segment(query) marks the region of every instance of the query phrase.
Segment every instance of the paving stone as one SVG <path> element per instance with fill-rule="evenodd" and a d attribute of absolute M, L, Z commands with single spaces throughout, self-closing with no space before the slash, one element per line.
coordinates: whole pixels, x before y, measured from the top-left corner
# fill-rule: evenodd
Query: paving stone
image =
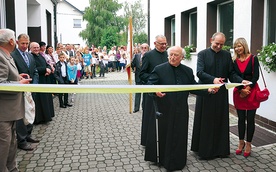
<path fill-rule="evenodd" d="M 144 156 L 145 148 L 140 145 L 142 111 L 132 114 L 129 113 L 129 94 L 102 94 L 104 93 L 88 94 L 84 93 L 82 94 L 76 94 L 73 108 L 60 109 L 57 97 L 53 99 L 55 108 L 55 116 L 52 121 L 47 124 L 39 125 L 35 125 L 32 133 L 33 137 L 39 139 L 41 143 L 33 144 L 36 150 L 25 152 L 27 151 L 17 150 L 17 160 L 20 171 L 48 172 L 60 172 L 64 171 L 77 172 L 125 172 L 167 172 L 163 167 L 159 167 L 148 162 L 144 161 Z M 253 147 L 251 156 L 247 158 L 235 154 L 239 138 L 230 132 L 230 154 L 229 158 L 217 159 L 206 161 L 199 160 L 197 156 L 190 149 L 194 116 L 194 112 L 190 108 L 189 121 L 187 163 L 186 167 L 179 171 L 190 172 L 204 171 L 209 172 L 218 172 L 229 171 L 233 172 L 250 171 L 263 171 L 265 172 L 276 171 L 276 144 L 273 144 L 261 147 Z M 107 73 L 105 78 L 98 78 L 86 80 L 82 80 L 79 84 L 108 85 L 128 85 L 126 73 L 117 72 Z M 230 125 L 237 125 L 238 121 L 236 116 L 229 114 Z M 188 100 L 190 105 L 195 105 L 195 96 L 190 96 Z M 135 96 L 132 93 L 133 101 Z"/>

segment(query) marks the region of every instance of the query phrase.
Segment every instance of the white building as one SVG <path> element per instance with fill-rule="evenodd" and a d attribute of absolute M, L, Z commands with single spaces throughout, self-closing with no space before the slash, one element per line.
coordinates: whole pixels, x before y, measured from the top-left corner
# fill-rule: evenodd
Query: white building
<path fill-rule="evenodd" d="M 58 0 L 0 0 L 0 28 L 9 28 L 15 31 L 17 36 L 22 33 L 25 33 L 29 35 L 31 40 L 37 42 L 43 41 L 49 44 L 53 45 L 55 36 L 55 28 L 54 24 L 55 8 Z"/>
<path fill-rule="evenodd" d="M 55 47 L 58 42 L 65 43 L 85 45 L 85 43 L 79 35 L 80 31 L 85 29 L 86 25 L 86 22 L 82 20 L 83 12 L 79 10 L 71 4 L 65 0 L 0 0 L 0 28 L 9 28 L 15 31 L 17 36 L 22 33 L 27 33 L 30 37 L 31 41 L 39 42 L 42 41 L 49 45 L 53 45 Z"/>
<path fill-rule="evenodd" d="M 276 42 L 276 25 L 275 23 L 276 13 L 275 9 L 276 5 L 276 0 L 198 0 L 194 1 L 186 0 L 169 0 L 171 2 L 155 0 L 150 0 L 150 43 L 151 47 L 154 47 L 155 36 L 159 34 L 164 34 L 167 38 L 169 46 L 178 45 L 183 46 L 194 44 L 198 50 L 193 54 L 192 61 L 184 61 L 184 63 L 191 67 L 196 71 L 197 52 L 202 50 L 210 46 L 210 39 L 213 33 L 220 31 L 226 35 L 227 39 L 226 45 L 232 45 L 234 40 L 239 37 L 244 37 L 247 41 L 249 45 L 251 53 L 257 54 L 257 50 L 261 49 L 261 46 L 272 42 Z M 257 111 L 256 121 L 260 124 L 276 131 L 276 111 L 275 113 L 276 91 L 274 85 L 276 85 L 276 73 L 268 73 L 264 71 L 266 81 L 271 94 L 268 101 L 261 103 L 260 107 Z M 232 90 L 229 90 L 229 101 L 233 106 Z M 259 83 L 260 87 L 264 88 L 261 77 L 260 75 Z"/>
<path fill-rule="evenodd" d="M 78 44 L 82 46 L 86 45 L 85 41 L 79 36 L 79 33 L 86 28 L 86 26 L 87 22 L 83 20 L 83 12 L 67 1 L 63 0 L 64 1 L 60 1 L 57 5 L 57 30 L 58 42 L 65 44 L 69 43 L 70 44 Z"/>

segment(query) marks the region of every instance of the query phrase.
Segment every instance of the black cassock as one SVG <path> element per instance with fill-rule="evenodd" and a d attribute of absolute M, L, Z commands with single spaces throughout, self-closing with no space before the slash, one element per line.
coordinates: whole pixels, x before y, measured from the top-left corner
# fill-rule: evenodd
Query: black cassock
<path fill-rule="evenodd" d="M 190 92 L 194 94 L 209 95 L 206 90 L 202 91 L 196 91 L 167 92 L 163 98 L 156 97 L 157 102 L 159 111 L 163 114 L 158 120 L 159 142 L 159 161 L 160 165 L 164 166 L 168 170 L 180 170 L 184 168 L 186 164 L 187 156 L 188 123 L 189 117 L 189 111 L 188 104 L 187 100 Z M 195 81 L 192 69 L 182 64 L 177 67 L 171 66 L 168 62 L 157 66 L 152 73 L 149 79 L 148 84 L 159 85 L 191 85 L 198 83 Z M 145 160 L 148 161 L 157 162 L 156 138 L 155 125 L 154 126 L 150 126 L 149 131 L 153 131 L 148 136 L 148 140 L 146 140 L 152 144 L 147 144 L 145 154 Z M 151 119 L 156 119 L 153 115 Z M 153 97 L 155 94 L 153 92 Z"/>
<path fill-rule="evenodd" d="M 35 119 L 34 124 L 46 123 L 52 120 L 52 116 L 53 118 L 55 116 L 54 112 L 54 108 L 52 94 L 50 93 L 36 93 L 35 96 L 35 111 L 36 111 L 35 115 Z M 46 69 L 47 68 L 51 69 L 51 67 L 47 64 L 45 59 L 40 55 L 32 54 L 34 57 L 36 64 L 37 69 L 39 74 L 39 84 L 51 84 L 50 78 L 49 75 L 45 77 Z"/>
<path fill-rule="evenodd" d="M 196 100 L 196 104 L 194 122 L 192 138 L 191 150 L 198 153 L 198 156 L 205 159 L 210 159 L 218 157 L 225 157 L 230 154 L 229 131 L 229 110 L 228 91 L 223 85 L 217 93 L 209 97 L 197 96 Z M 215 77 L 219 77 L 224 78 L 224 82 L 228 82 L 228 80 L 239 83 L 243 80 L 235 72 L 233 68 L 233 62 L 230 53 L 226 51 L 222 50 L 217 53 L 210 48 L 198 52 L 197 75 L 199 79 L 199 84 L 212 84 Z"/>
<path fill-rule="evenodd" d="M 145 53 L 142 59 L 142 65 L 139 77 L 142 81 L 143 85 L 147 83 L 150 75 L 154 68 L 158 65 L 168 61 L 168 56 L 167 51 L 163 52 L 160 52 L 156 50 L 158 49 L 154 49 Z M 148 135 L 149 132 L 153 132 L 148 130 L 148 129 L 155 121 L 151 119 L 151 115 L 154 114 L 153 102 L 152 98 L 147 94 L 149 93 L 145 93 L 144 95 L 143 93 L 143 104 L 144 104 L 143 108 L 142 117 L 141 136 L 141 145 L 146 146 L 148 145 L 147 141 Z"/>

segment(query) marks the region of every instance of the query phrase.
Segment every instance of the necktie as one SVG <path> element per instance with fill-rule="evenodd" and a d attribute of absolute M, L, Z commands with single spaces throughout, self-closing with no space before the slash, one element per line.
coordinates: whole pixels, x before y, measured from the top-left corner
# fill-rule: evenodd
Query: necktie
<path fill-rule="evenodd" d="M 140 61 L 140 66 L 142 66 L 142 56 L 141 54 Z"/>
<path fill-rule="evenodd" d="M 29 68 L 29 60 L 26 53 L 24 52 L 22 53 L 23 57 L 23 58 Z"/>

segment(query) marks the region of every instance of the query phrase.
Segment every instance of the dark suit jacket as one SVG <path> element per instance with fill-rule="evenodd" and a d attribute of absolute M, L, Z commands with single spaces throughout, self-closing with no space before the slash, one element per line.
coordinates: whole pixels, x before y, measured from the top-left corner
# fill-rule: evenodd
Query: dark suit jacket
<path fill-rule="evenodd" d="M 66 49 L 66 54 L 70 57 L 74 56 L 74 52 L 72 50 L 68 51 Z"/>
<path fill-rule="evenodd" d="M 66 84 L 69 82 L 67 80 L 69 79 L 65 80 L 68 82 L 64 83 L 66 82 L 64 81 L 62 76 L 61 69 L 62 65 L 60 61 L 59 60 L 56 64 L 55 73 L 54 71 L 54 76 L 58 82 L 58 84 Z M 67 72 L 67 64 L 68 63 L 64 62 L 66 67 L 66 77 L 68 77 Z"/>
<path fill-rule="evenodd" d="M 27 53 L 26 53 L 29 60 L 29 68 L 27 65 L 18 49 L 16 48 L 11 54 L 11 55 L 13 58 L 17 67 L 19 73 L 25 73 L 29 75 L 32 79 L 32 82 L 30 83 L 38 84 L 39 78 L 38 72 L 36 68 L 36 64 L 34 58 L 31 54 Z"/>
<path fill-rule="evenodd" d="M 25 113 L 24 103 L 23 94 L 22 92 L 18 92 L 0 91 L 0 103 L 1 107 L 0 114 L 0 121 L 13 121 L 17 120 L 22 119 Z M 0 50 L 0 83 L 18 82 L 20 78 L 19 75 L 18 71 L 13 59 L 9 56 L 1 49 Z"/>
<path fill-rule="evenodd" d="M 131 66 L 135 74 L 135 82 L 137 83 L 141 83 L 141 78 L 140 80 L 139 76 L 141 69 L 141 53 L 137 54 L 136 53 L 131 63 Z"/>

